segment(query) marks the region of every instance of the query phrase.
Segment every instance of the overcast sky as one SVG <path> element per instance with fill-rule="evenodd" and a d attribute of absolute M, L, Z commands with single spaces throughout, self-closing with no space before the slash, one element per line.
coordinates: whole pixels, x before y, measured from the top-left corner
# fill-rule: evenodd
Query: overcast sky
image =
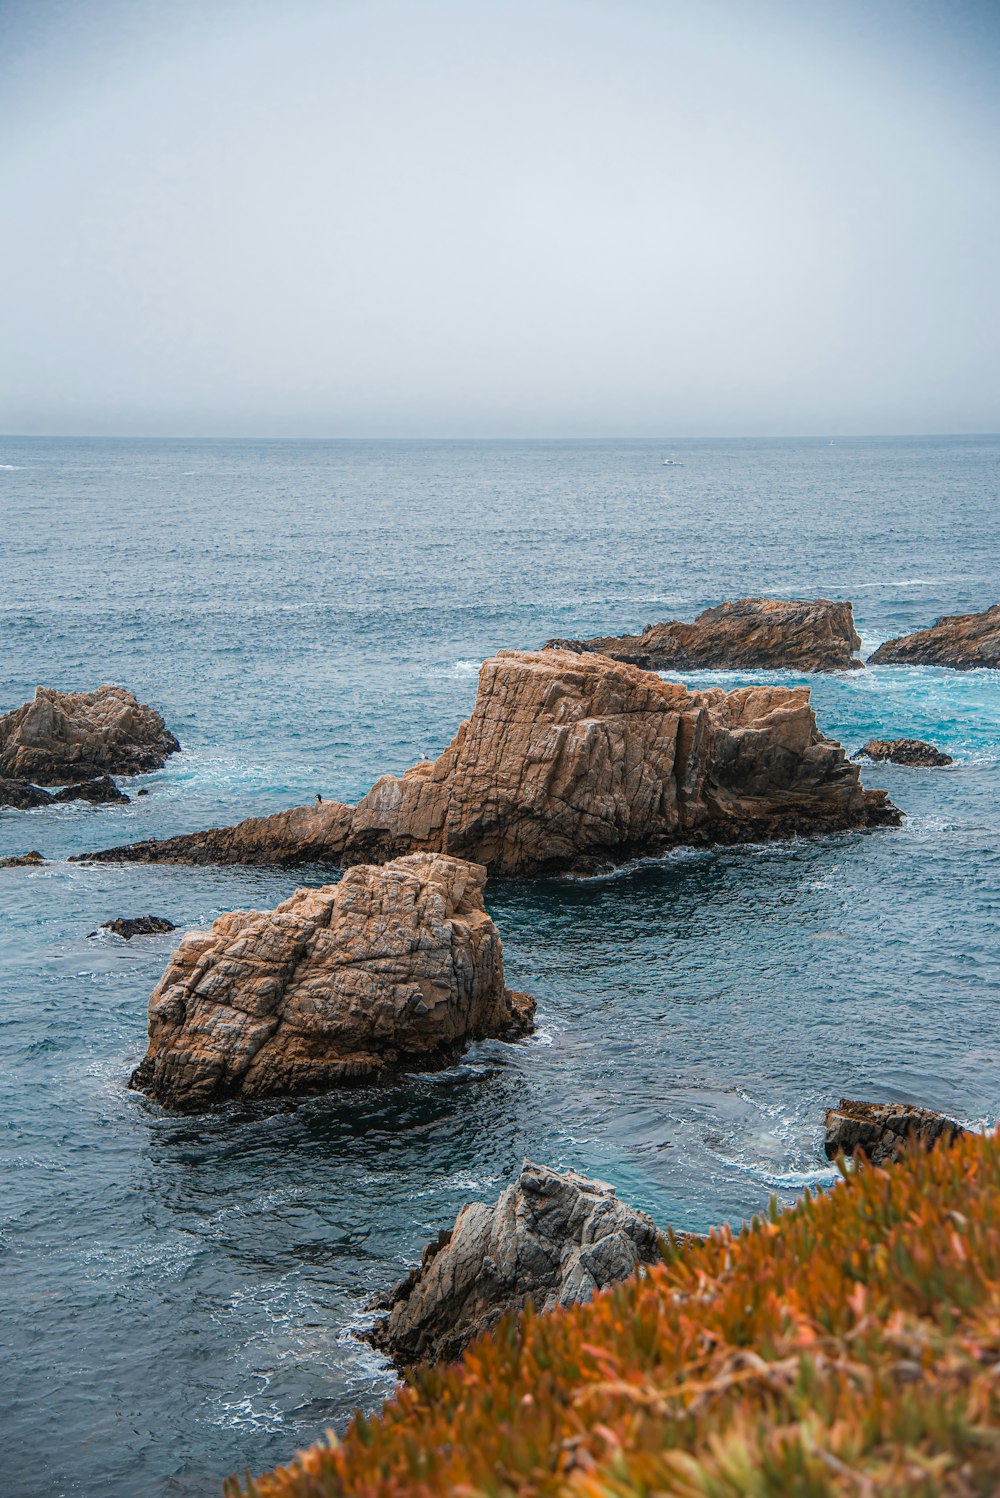
<path fill-rule="evenodd" d="M 1000 431 L 1000 0 L 238 0 L 0 0 L 0 432 L 160 435 L 720 435 Z"/>

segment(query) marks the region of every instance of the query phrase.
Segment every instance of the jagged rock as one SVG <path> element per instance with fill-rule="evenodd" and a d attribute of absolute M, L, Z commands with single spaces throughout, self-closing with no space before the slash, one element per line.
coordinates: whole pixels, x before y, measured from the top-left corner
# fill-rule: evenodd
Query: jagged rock
<path fill-rule="evenodd" d="M 540 1311 L 590 1300 L 595 1291 L 630 1275 L 641 1264 L 653 1264 L 660 1256 L 660 1236 L 651 1218 L 618 1200 L 613 1187 L 571 1171 L 563 1173 L 525 1161 L 516 1183 L 506 1189 L 495 1204 L 471 1203 L 461 1210 L 454 1225 L 425 1249 L 421 1264 L 380 1305 L 389 1313 L 364 1336 L 402 1368 L 421 1362 L 454 1362 L 473 1339 L 491 1327 L 505 1314 L 531 1303 Z"/>
<path fill-rule="evenodd" d="M 78 856 L 113 861 L 276 864 L 381 862 L 411 851 L 440 851 L 481 862 L 498 875 L 537 875 L 565 870 L 591 871 L 683 843 L 737 842 L 900 822 L 884 791 L 866 791 L 840 745 L 818 732 L 807 687 L 764 686 L 696 692 L 606 657 L 549 650 L 535 653 L 501 652 L 482 667 L 474 712 L 439 759 L 420 763 L 400 777 L 384 776 L 356 807 L 326 802 L 195 834 Z"/>
<path fill-rule="evenodd" d="M 531 1029 L 534 1001 L 505 988 L 501 939 L 483 904 L 484 868 L 455 858 L 422 853 L 381 866 L 351 868 L 338 884 L 299 890 L 270 912 L 232 912 L 217 919 L 210 930 L 187 932 L 149 1001 L 149 1049 L 129 1084 L 172 1108 L 194 1109 L 237 1094 L 247 1097 L 312 1092 L 448 1063 L 472 1040 L 490 1037 L 512 1038 Z"/>
<path fill-rule="evenodd" d="M 707 609 L 692 622 L 667 622 L 646 626 L 642 634 L 577 640 L 550 640 L 545 647 L 595 652 L 647 669 L 689 671 L 716 669 L 788 668 L 808 672 L 862 668 L 863 662 L 853 656 L 862 643 L 855 629 L 851 603 L 820 599 L 803 601 L 744 598 Z"/>
<path fill-rule="evenodd" d="M 853 759 L 866 758 L 876 762 L 890 761 L 901 765 L 923 767 L 939 767 L 952 764 L 954 759 L 929 743 L 916 739 L 898 739 L 890 741 L 871 739 L 853 755 Z"/>
<path fill-rule="evenodd" d="M 176 738 L 166 730 L 162 717 L 151 707 L 139 704 L 134 695 L 119 686 L 105 685 L 92 692 L 64 693 L 38 686 L 33 701 L 0 718 L 0 774 L 50 785 L 110 774 L 138 774 L 159 768 L 180 746 Z"/>
<path fill-rule="evenodd" d="M 101 923 L 100 929 L 109 931 L 126 941 L 135 936 L 161 934 L 176 930 L 175 924 L 164 918 L 153 916 L 144 916 L 135 918 L 119 918 Z"/>
<path fill-rule="evenodd" d="M 868 659 L 869 665 L 939 665 L 957 669 L 1000 668 L 1000 604 L 996 604 L 982 612 L 941 617 L 930 627 L 885 642 Z"/>
<path fill-rule="evenodd" d="M 877 1166 L 893 1162 L 912 1141 L 930 1149 L 939 1142 L 950 1144 L 967 1132 L 961 1125 L 933 1111 L 905 1104 L 880 1104 L 841 1099 L 837 1108 L 828 1110 L 826 1118 L 825 1154 L 833 1160 L 841 1150 L 848 1157 L 862 1150 L 870 1163 Z"/>
<path fill-rule="evenodd" d="M 56 792 L 52 799 L 58 802 L 66 802 L 79 800 L 97 804 L 108 804 L 113 803 L 128 804 L 131 798 L 121 791 L 109 774 L 103 776 L 69 785 Z"/>
<path fill-rule="evenodd" d="M 11 867 L 30 867 L 44 864 L 46 860 L 36 849 L 21 855 L 13 855 L 0 858 L 0 867 L 6 868 Z"/>
<path fill-rule="evenodd" d="M 19 810 L 32 809 L 49 804 L 54 799 L 50 793 L 21 779 L 0 778 L 0 806 Z"/>

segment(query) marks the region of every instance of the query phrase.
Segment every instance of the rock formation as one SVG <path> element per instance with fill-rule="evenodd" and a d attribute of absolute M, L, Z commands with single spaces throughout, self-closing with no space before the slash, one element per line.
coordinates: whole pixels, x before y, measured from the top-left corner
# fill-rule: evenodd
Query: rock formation
<path fill-rule="evenodd" d="M 890 1163 L 912 1142 L 930 1149 L 939 1142 L 950 1144 L 967 1132 L 961 1125 L 933 1111 L 905 1104 L 878 1104 L 841 1099 L 837 1108 L 829 1110 L 826 1115 L 825 1154 L 833 1160 L 841 1150 L 848 1157 L 861 1149 L 871 1164 L 878 1166 Z"/>
<path fill-rule="evenodd" d="M 140 705 L 133 694 L 119 687 L 104 684 L 95 691 L 65 694 L 39 686 L 32 701 L 0 718 L 0 775 L 50 785 L 110 774 L 137 774 L 162 767 L 167 757 L 181 748 L 176 738 L 166 730 L 162 717 L 152 707 Z"/>
<path fill-rule="evenodd" d="M 501 940 L 481 898 L 487 872 L 482 867 L 442 855 L 418 854 L 378 867 L 354 867 L 338 884 L 298 891 L 270 912 L 232 912 L 217 919 L 210 930 L 187 932 L 149 1002 L 149 1049 L 129 1084 L 169 1107 L 191 1110 L 237 1094 L 248 1097 L 321 1091 L 340 1084 L 375 1080 L 407 1069 L 435 1067 L 451 1060 L 473 1039 L 523 1035 L 532 1027 L 533 1000 L 505 988 Z"/>
<path fill-rule="evenodd" d="M 54 798 L 50 793 L 24 780 L 4 777 L 0 777 L 0 807 L 23 810 L 31 809 L 50 804 Z"/>
<path fill-rule="evenodd" d="M 646 626 L 642 634 L 577 640 L 551 640 L 543 647 L 595 652 L 650 670 L 695 671 L 714 669 L 788 668 L 806 672 L 862 668 L 863 664 L 853 653 L 862 643 L 855 629 L 851 603 L 823 600 L 798 601 L 745 598 L 707 609 L 692 622 L 668 622 Z"/>
<path fill-rule="evenodd" d="M 905 738 L 888 741 L 876 739 L 870 740 L 851 757 L 855 759 L 866 758 L 876 762 L 889 761 L 902 765 L 921 767 L 939 767 L 952 764 L 954 759 L 926 741 Z"/>
<path fill-rule="evenodd" d="M 107 930 L 126 941 L 136 936 L 163 934 L 176 929 L 175 924 L 164 918 L 153 916 L 144 916 L 133 918 L 119 918 L 101 923 L 99 930 Z M 90 936 L 96 936 L 95 932 Z"/>
<path fill-rule="evenodd" d="M 12 855 L 0 858 L 0 868 L 31 867 L 44 864 L 46 860 L 36 849 L 21 855 Z"/>
<path fill-rule="evenodd" d="M 606 657 L 548 650 L 536 653 L 501 652 L 482 667 L 475 710 L 437 761 L 422 762 L 400 777 L 384 776 L 355 808 L 331 801 L 200 833 L 79 856 L 114 861 L 277 864 L 381 862 L 411 851 L 440 851 L 485 864 L 496 875 L 525 875 L 594 870 L 683 843 L 737 842 L 900 822 L 883 791 L 866 791 L 840 745 L 818 732 L 807 688 L 765 685 L 725 693 L 717 688 L 697 693 Z"/>
<path fill-rule="evenodd" d="M 1000 668 L 1000 603 L 982 612 L 941 617 L 930 627 L 885 642 L 868 658 L 869 665 L 939 665 L 957 669 Z"/>
<path fill-rule="evenodd" d="M 54 794 L 52 799 L 57 802 L 65 802 L 81 800 L 95 804 L 128 804 L 131 798 L 122 792 L 110 775 L 105 775 L 68 785 Z"/>
<path fill-rule="evenodd" d="M 471 1203 L 461 1210 L 454 1225 L 425 1249 L 422 1262 L 378 1307 L 389 1312 L 365 1337 L 402 1368 L 421 1362 L 454 1362 L 474 1338 L 491 1327 L 504 1315 L 531 1302 L 538 1311 L 590 1300 L 595 1291 L 630 1275 L 640 1264 L 652 1264 L 660 1257 L 659 1234 L 651 1218 L 621 1202 L 611 1186 L 570 1171 L 563 1173 L 525 1161 L 516 1183 L 505 1190 L 495 1204 Z"/>

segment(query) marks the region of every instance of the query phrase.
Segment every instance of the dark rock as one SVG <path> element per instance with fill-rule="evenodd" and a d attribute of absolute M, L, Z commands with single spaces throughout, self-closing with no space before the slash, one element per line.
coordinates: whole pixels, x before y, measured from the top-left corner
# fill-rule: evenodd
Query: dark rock
<path fill-rule="evenodd" d="M 861 1151 L 871 1164 L 878 1166 L 894 1161 L 906 1147 L 914 1143 L 930 1149 L 939 1142 L 950 1144 L 967 1132 L 961 1125 L 933 1111 L 905 1104 L 879 1104 L 842 1099 L 837 1107 L 826 1112 L 825 1154 L 832 1160 L 842 1151 L 847 1157 Z"/>
<path fill-rule="evenodd" d="M 885 642 L 868 659 L 869 665 L 939 665 L 957 669 L 1000 668 L 1000 603 L 982 612 L 941 617 L 930 627 Z"/>
<path fill-rule="evenodd" d="M 148 787 L 141 787 L 136 792 L 136 797 L 139 798 L 147 796 L 151 793 L 150 792 Z"/>
<path fill-rule="evenodd" d="M 550 640 L 545 647 L 597 653 L 650 670 L 693 671 L 715 669 L 794 669 L 806 672 L 862 668 L 863 663 L 853 655 L 862 642 L 855 629 L 851 602 L 816 600 L 802 601 L 747 598 L 727 602 L 702 612 L 692 623 L 668 622 L 646 626 L 642 634 L 575 640 Z"/>
<path fill-rule="evenodd" d="M 50 793 L 23 780 L 10 778 L 0 778 L 0 806 L 23 810 L 32 809 L 49 804 L 54 799 Z"/>
<path fill-rule="evenodd" d="M 20 855 L 14 855 L 0 858 L 0 867 L 30 867 L 44 864 L 46 861 L 38 851 L 33 851 Z"/>
<path fill-rule="evenodd" d="M 509 1312 L 519 1310 L 529 1302 L 539 1311 L 590 1300 L 594 1292 L 633 1273 L 639 1265 L 656 1263 L 660 1256 L 660 1235 L 651 1218 L 618 1200 L 613 1187 L 571 1171 L 563 1173 L 525 1161 L 516 1183 L 505 1190 L 495 1204 L 471 1203 L 461 1210 L 454 1225 L 425 1249 L 421 1264 L 380 1303 L 389 1312 L 364 1337 L 402 1368 L 421 1362 L 452 1362 L 460 1356 L 468 1344 Z"/>
<path fill-rule="evenodd" d="M 110 776 L 105 775 L 96 778 L 69 785 L 54 794 L 52 799 L 58 802 L 85 801 L 96 804 L 106 804 L 113 803 L 128 804 L 131 800 L 116 784 Z"/>
<path fill-rule="evenodd" d="M 954 763 L 953 758 L 927 742 L 915 739 L 898 739 L 890 741 L 871 739 L 851 757 L 855 760 L 865 758 L 876 762 L 887 761 L 902 765 L 921 767 L 940 767 Z"/>
<path fill-rule="evenodd" d="M 161 715 L 149 706 L 140 705 L 132 693 L 116 686 L 105 685 L 92 692 L 64 693 L 38 686 L 33 701 L 0 718 L 0 775 L 27 779 L 47 786 L 109 774 L 140 774 L 162 767 L 167 757 L 181 748 L 176 738 L 166 729 Z"/>
<path fill-rule="evenodd" d="M 174 922 L 155 916 L 145 916 L 134 918 L 119 918 L 101 923 L 100 929 L 109 931 L 127 941 L 135 936 L 152 935 L 167 933 L 176 929 Z"/>
<path fill-rule="evenodd" d="M 492 875 L 535 876 L 570 870 L 588 873 L 678 845 L 733 843 L 900 823 L 900 814 L 883 791 L 866 791 L 840 745 L 819 733 L 807 687 L 763 685 L 724 692 L 717 688 L 696 692 L 598 654 L 503 652 L 483 665 L 474 712 L 439 759 L 418 764 L 401 777 L 383 776 L 355 808 L 332 801 L 158 842 L 152 840 L 79 857 L 115 861 L 274 864 L 278 865 L 379 863 L 415 851 L 443 852 L 487 865 Z"/>

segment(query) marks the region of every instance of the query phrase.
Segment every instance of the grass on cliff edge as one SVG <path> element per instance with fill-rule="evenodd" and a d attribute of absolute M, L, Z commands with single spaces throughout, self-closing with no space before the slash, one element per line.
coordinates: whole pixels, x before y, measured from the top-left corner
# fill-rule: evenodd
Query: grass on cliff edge
<path fill-rule="evenodd" d="M 315 1446 L 272 1475 L 227 1483 L 228 1498 L 332 1498 L 563 1494 L 573 1498 L 634 1498 L 670 1494 L 693 1498 L 818 1498 L 822 1495 L 957 1495 L 1000 1493 L 1000 1148 L 997 1138 L 973 1136 L 930 1155 L 918 1150 L 893 1169 L 853 1172 L 832 1192 L 804 1197 L 792 1210 L 758 1219 L 736 1236 L 724 1228 L 705 1241 L 670 1246 L 664 1265 L 603 1293 L 588 1305 L 504 1322 L 451 1369 L 421 1369 L 374 1418 L 355 1416 L 341 1442 Z"/>

